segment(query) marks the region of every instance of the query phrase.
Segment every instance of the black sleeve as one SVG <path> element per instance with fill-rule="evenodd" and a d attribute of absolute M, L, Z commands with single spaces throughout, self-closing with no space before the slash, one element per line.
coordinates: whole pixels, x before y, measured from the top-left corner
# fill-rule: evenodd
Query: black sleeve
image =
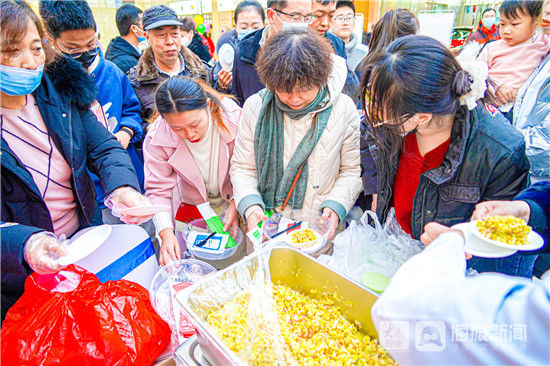
<path fill-rule="evenodd" d="M 87 166 L 90 171 L 98 176 L 106 196 L 116 189 L 123 186 L 130 186 L 140 192 L 139 183 L 136 174 L 128 154 L 112 134 L 101 124 L 90 110 L 83 112 L 81 118 L 87 141 Z"/>

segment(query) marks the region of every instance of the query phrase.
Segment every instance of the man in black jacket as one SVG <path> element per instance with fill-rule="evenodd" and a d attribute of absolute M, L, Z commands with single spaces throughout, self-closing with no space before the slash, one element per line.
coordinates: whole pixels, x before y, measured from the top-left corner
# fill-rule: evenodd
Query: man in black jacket
<path fill-rule="evenodd" d="M 145 41 L 144 32 L 142 28 L 141 21 L 142 11 L 134 5 L 129 4 L 125 4 L 118 9 L 116 13 L 116 22 L 120 35 L 111 41 L 106 51 L 105 58 L 116 64 L 126 75 L 132 67 L 136 66 L 141 55 L 141 51 L 138 47 L 139 43 Z"/>

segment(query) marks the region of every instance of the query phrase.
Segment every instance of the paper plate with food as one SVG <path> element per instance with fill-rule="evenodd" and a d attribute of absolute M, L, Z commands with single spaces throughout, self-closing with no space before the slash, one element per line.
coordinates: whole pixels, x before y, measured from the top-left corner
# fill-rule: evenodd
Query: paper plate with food
<path fill-rule="evenodd" d="M 264 233 L 267 238 L 284 242 L 289 245 L 306 253 L 314 253 L 323 247 L 328 242 L 328 234 L 331 229 L 331 225 L 329 221 L 323 223 L 320 221 L 321 213 L 298 210 L 291 210 L 274 214 L 264 223 L 263 227 Z"/>
<path fill-rule="evenodd" d="M 542 237 L 532 230 L 523 219 L 508 215 L 510 216 L 495 216 L 489 217 L 483 220 L 476 220 L 471 222 L 472 232 L 476 237 L 492 245 L 507 249 L 523 251 L 531 251 L 539 249 L 544 245 L 544 241 Z"/>
<path fill-rule="evenodd" d="M 454 225 L 451 229 L 456 229 L 463 232 L 465 239 L 465 252 L 477 257 L 490 258 L 503 258 L 515 254 L 518 249 L 509 249 L 493 245 L 473 234 L 475 227 L 469 222 Z"/>

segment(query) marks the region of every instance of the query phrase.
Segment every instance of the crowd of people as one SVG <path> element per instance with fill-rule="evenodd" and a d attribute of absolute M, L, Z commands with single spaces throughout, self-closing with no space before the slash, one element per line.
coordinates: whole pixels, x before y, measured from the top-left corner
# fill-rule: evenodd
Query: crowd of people
<path fill-rule="evenodd" d="M 93 14 L 86 1 L 40 0 L 38 16 L 23 0 L 1 0 L 0 31 L 1 142 L 1 182 L 2 318 L 22 294 L 26 277 L 32 272 L 49 273 L 60 270 L 59 258 L 65 254 L 63 240 L 81 229 L 102 224 L 140 223 L 152 238 L 158 238 L 158 260 L 162 266 L 184 256 L 176 235 L 176 213 L 182 204 L 194 206 L 207 202 L 225 221 L 224 231 L 253 230 L 271 210 L 301 209 L 321 212 L 321 220 L 332 222 L 331 238 L 345 227 L 346 217 L 355 205 L 374 211 L 383 222 L 392 208 L 405 233 L 428 244 L 454 225 L 494 213 L 520 215 L 548 241 L 550 158 L 550 1 L 504 1 L 499 9 L 487 9 L 461 54 L 455 57 L 445 45 L 419 34 L 417 17 L 407 9 L 390 10 L 374 25 L 368 46 L 354 33 L 356 10 L 352 0 L 268 0 L 266 10 L 255 0 L 243 0 L 234 11 L 235 28 L 223 33 L 216 48 L 231 47 L 235 56 L 229 67 L 218 62 L 210 44 L 197 30 L 193 18 L 179 18 L 174 10 L 163 4 L 142 10 L 128 3 L 118 8 L 115 21 L 120 35 L 109 42 L 104 53 Z M 482 271 L 531 278 L 539 252 L 518 253 L 502 259 L 469 258 L 468 267 Z M 138 207 L 154 204 L 171 208 L 146 219 L 119 214 L 116 207 Z M 251 247 L 243 246 L 232 257 L 211 264 L 221 269 L 251 253 Z M 435 249 L 416 261 L 422 265 L 438 260 Z M 382 319 L 389 317 L 386 302 L 375 309 Z M 404 301 L 390 285 L 390 301 Z M 332 252 L 330 243 L 313 256 Z M 396 288 L 408 276 L 397 273 Z M 402 272 L 415 274 L 411 263 Z M 464 272 L 463 263 L 454 266 Z"/>

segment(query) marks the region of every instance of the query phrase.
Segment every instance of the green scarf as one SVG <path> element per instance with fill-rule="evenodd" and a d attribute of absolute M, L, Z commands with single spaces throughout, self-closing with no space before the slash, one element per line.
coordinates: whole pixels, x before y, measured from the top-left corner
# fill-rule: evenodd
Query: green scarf
<path fill-rule="evenodd" d="M 330 99 L 327 88 L 323 87 L 313 101 L 301 110 L 293 110 L 280 101 L 276 94 L 272 93 L 266 88 L 259 92 L 263 102 L 259 115 L 254 138 L 254 149 L 259 192 L 267 209 L 271 209 L 282 205 L 300 168 L 304 164 L 303 169 L 289 201 L 291 207 L 297 209 L 302 208 L 308 181 L 308 167 L 307 160 L 320 138 L 327 124 L 331 112 L 332 106 L 318 113 L 316 123 L 307 132 L 295 151 L 285 170 L 284 167 L 284 113 L 295 121 L 310 113 L 324 108 Z"/>

